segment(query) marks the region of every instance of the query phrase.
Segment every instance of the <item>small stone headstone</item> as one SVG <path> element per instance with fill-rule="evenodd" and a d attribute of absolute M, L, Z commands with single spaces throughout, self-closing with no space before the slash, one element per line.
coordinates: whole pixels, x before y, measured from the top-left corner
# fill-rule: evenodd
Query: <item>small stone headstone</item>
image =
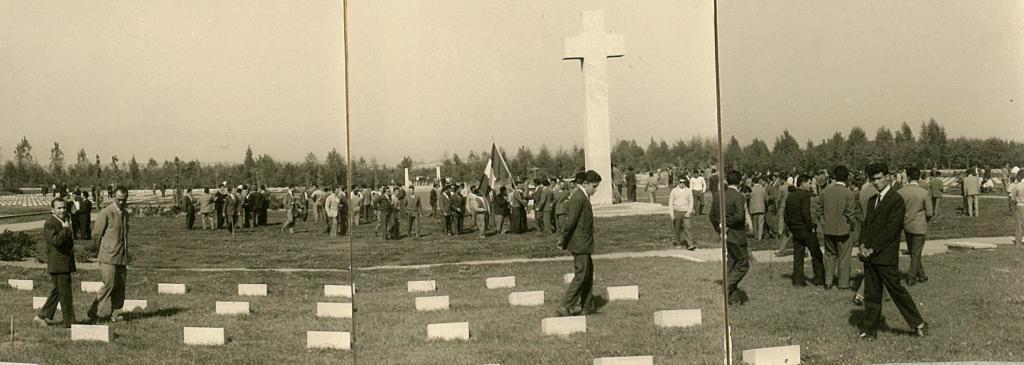
<path fill-rule="evenodd" d="M 997 248 L 997 245 L 993 244 L 973 242 L 960 241 L 948 242 L 946 246 L 950 249 L 969 250 L 995 249 Z"/>
<path fill-rule="evenodd" d="M 657 327 L 684 327 L 701 325 L 702 319 L 702 312 L 699 308 L 694 310 L 672 310 L 658 311 L 654 313 L 654 322 Z"/>
<path fill-rule="evenodd" d="M 38 309 L 42 308 L 45 304 L 47 297 L 33 297 L 33 309 Z M 57 307 L 58 311 L 61 307 L 61 306 L 58 302 Z"/>
<path fill-rule="evenodd" d="M 629 356 L 627 357 L 607 357 L 594 359 L 593 365 L 654 365 L 654 356 Z"/>
<path fill-rule="evenodd" d="M 613 286 L 607 287 L 608 297 L 608 301 L 625 300 L 639 300 L 639 286 L 633 286 Z"/>
<path fill-rule="evenodd" d="M 425 281 L 411 281 L 407 282 L 407 286 L 408 292 L 419 292 L 436 291 L 436 282 L 433 280 L 427 280 Z"/>
<path fill-rule="evenodd" d="M 350 332 L 339 332 L 317 331 L 307 331 L 307 349 L 328 349 L 349 350 L 351 347 L 351 336 Z"/>
<path fill-rule="evenodd" d="M 110 342 L 109 330 L 108 326 L 102 325 L 84 325 L 72 324 L 71 329 L 71 341 L 93 341 Z"/>
<path fill-rule="evenodd" d="M 352 318 L 352 303 L 317 303 L 317 317 L 326 318 Z"/>
<path fill-rule="evenodd" d="M 8 284 L 13 288 L 19 290 L 26 290 L 30 291 L 33 290 L 34 284 L 33 280 L 29 280 L 9 279 Z"/>
<path fill-rule="evenodd" d="M 132 312 L 141 311 L 145 310 L 148 306 L 148 302 L 145 300 L 124 300 L 122 311 L 127 312 Z"/>
<path fill-rule="evenodd" d="M 222 328 L 198 327 L 183 327 L 183 342 L 188 345 L 224 345 L 225 342 L 224 329 Z"/>
<path fill-rule="evenodd" d="M 572 316 L 568 317 L 553 317 L 542 319 L 542 333 L 546 335 L 567 335 L 579 332 L 586 332 L 587 328 L 585 316 Z"/>
<path fill-rule="evenodd" d="M 417 311 L 424 311 L 449 310 L 449 296 L 432 296 L 430 297 L 419 297 L 415 298 L 415 306 Z"/>
<path fill-rule="evenodd" d="M 267 296 L 267 284 L 238 284 L 238 296 Z"/>
<path fill-rule="evenodd" d="M 453 340 L 470 340 L 469 326 L 469 322 L 455 322 L 453 323 L 448 323 L 428 324 L 427 329 L 427 338 L 430 339 Z"/>
<path fill-rule="evenodd" d="M 544 291 L 530 291 L 528 292 L 514 292 L 509 294 L 508 299 L 511 306 L 538 306 L 544 304 Z"/>
<path fill-rule="evenodd" d="M 234 302 L 216 301 L 216 314 L 227 314 L 231 315 L 238 314 L 250 314 L 249 302 Z"/>
<path fill-rule="evenodd" d="M 103 282 L 82 281 L 80 285 L 81 285 L 81 291 L 88 293 L 98 293 L 103 285 Z"/>
<path fill-rule="evenodd" d="M 506 277 L 495 277 L 487 278 L 485 282 L 488 289 L 504 288 L 511 288 L 515 287 L 515 276 L 508 276 Z"/>
<path fill-rule="evenodd" d="M 334 297 L 351 298 L 353 291 L 351 285 L 324 285 L 324 297 Z"/>
<path fill-rule="evenodd" d="M 169 283 L 158 283 L 158 294 L 186 294 L 187 289 L 185 284 Z"/>
<path fill-rule="evenodd" d="M 744 350 L 742 354 L 744 362 L 753 365 L 773 365 L 777 364 L 786 365 L 800 364 L 800 345 L 787 346 Z"/>

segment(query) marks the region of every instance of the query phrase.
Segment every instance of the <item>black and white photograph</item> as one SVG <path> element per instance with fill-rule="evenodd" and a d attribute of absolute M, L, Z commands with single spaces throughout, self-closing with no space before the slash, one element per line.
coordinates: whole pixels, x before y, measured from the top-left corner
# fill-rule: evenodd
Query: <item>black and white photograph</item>
<path fill-rule="evenodd" d="M 1024 273 L 1022 269 L 1020 168 L 1024 165 L 1024 67 L 1024 29 L 1019 22 L 1024 11 L 1022 2 L 910 1 L 906 2 L 774 1 L 750 3 L 718 2 L 721 95 L 721 120 L 727 205 L 738 221 L 726 243 L 730 259 L 737 258 L 729 268 L 731 345 L 735 363 L 870 364 L 1024 360 L 1022 336 L 1011 335 L 1024 331 Z"/>

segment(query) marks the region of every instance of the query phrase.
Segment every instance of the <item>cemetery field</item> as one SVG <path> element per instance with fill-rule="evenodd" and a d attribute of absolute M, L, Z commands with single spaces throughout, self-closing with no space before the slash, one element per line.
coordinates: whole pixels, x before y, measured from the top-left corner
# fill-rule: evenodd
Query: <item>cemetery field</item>
<path fill-rule="evenodd" d="M 358 307 L 355 344 L 359 363 L 376 364 L 589 364 L 597 357 L 653 355 L 658 364 L 712 364 L 721 362 L 723 327 L 720 265 L 712 263 L 694 263 L 668 258 L 595 260 L 595 294 L 607 298 L 605 286 L 639 285 L 639 301 L 606 301 L 599 314 L 586 317 L 586 333 L 574 333 L 566 337 L 542 334 L 541 320 L 555 316 L 556 307 L 567 285 L 562 282 L 563 274 L 572 270 L 572 262 L 562 262 L 467 266 L 459 265 L 410 270 L 373 270 L 358 272 L 356 301 Z M 654 311 L 701 308 L 703 323 L 698 326 L 679 328 L 659 328 L 654 325 Z M 468 341 L 427 340 L 427 324 L 468 321 L 470 336 Z M 540 306 L 510 306 L 508 299 L 510 292 L 544 291 L 544 304 Z M 417 312 L 414 299 L 420 296 L 449 296 L 449 310 Z M 406 282 L 414 280 L 436 280 L 437 291 L 408 293 Z M 485 278 L 515 276 L 515 288 L 486 289 Z"/>
<path fill-rule="evenodd" d="M 965 216 L 961 210 L 961 198 L 943 198 L 940 202 L 940 215 L 929 221 L 927 239 L 949 239 L 973 237 L 990 237 L 1013 236 L 1014 232 L 1013 217 L 1009 212 L 1006 199 L 979 199 L 979 209 L 980 215 L 976 217 Z M 776 250 L 779 242 L 777 239 L 765 239 L 758 241 L 749 238 L 750 250 Z M 774 221 L 776 215 L 768 214 L 768 219 Z"/>
<path fill-rule="evenodd" d="M 114 363 L 181 364 L 243 363 L 304 364 L 351 364 L 352 354 L 345 350 L 306 350 L 306 331 L 351 331 L 351 319 L 316 318 L 317 302 L 349 302 L 348 298 L 324 297 L 323 284 L 348 284 L 348 273 L 206 272 L 128 270 L 127 299 L 147 300 L 148 308 L 139 313 L 128 313 L 126 322 L 107 323 L 111 334 L 111 343 L 70 341 L 70 330 L 35 327 L 30 321 L 36 311 L 32 309 L 32 296 L 46 296 L 51 285 L 45 270 L 2 267 L 0 271 L 0 304 L 3 326 L 3 339 L 0 343 L 0 361 L 49 364 L 91 364 Z M 197 346 L 183 344 L 183 327 L 223 327 L 226 340 L 225 346 Z M 73 281 L 76 318 L 85 319 L 87 308 L 96 294 L 80 292 L 79 281 L 99 281 L 99 272 L 85 271 Z M 215 301 L 249 301 L 252 315 L 220 315 L 215 313 Z M 239 296 L 237 290 L 238 283 L 268 283 L 268 297 Z M 185 283 L 189 289 L 186 295 L 157 294 L 157 283 Z M 14 290 L 7 285 L 7 279 L 33 279 L 36 287 L 31 291 Z M 11 344 L 8 330 L 11 316 L 15 319 L 15 341 Z"/>
<path fill-rule="evenodd" d="M 366 224 L 350 229 L 354 239 L 354 256 L 357 267 L 384 265 L 401 265 L 456 262 L 508 258 L 537 258 L 566 256 L 566 252 L 557 248 L 558 235 L 537 232 L 534 219 L 528 219 L 530 231 L 520 235 L 491 235 L 481 239 L 476 232 L 466 233 L 460 236 L 443 236 L 438 218 L 426 217 L 421 228 L 422 237 L 415 239 L 407 235 L 407 224 L 401 224 L 402 239 L 386 241 L 374 235 L 374 224 Z M 595 218 L 595 253 L 627 252 L 671 249 L 674 238 L 670 218 L 666 215 L 657 215 Z M 692 217 L 693 237 L 699 248 L 714 248 L 721 247 L 706 215 Z M 467 218 L 465 229 L 470 230 Z"/>
<path fill-rule="evenodd" d="M 22 223 L 39 221 L 44 220 L 48 215 L 46 210 L 45 212 L 37 214 L 22 216 L 9 217 L 0 219 L 0 225 Z"/>
<path fill-rule="evenodd" d="M 884 321 L 891 329 L 880 330 L 877 341 L 866 343 L 857 338 L 859 333 L 855 324 L 860 322 L 864 308 L 852 304 L 853 291 L 825 290 L 816 287 L 794 288 L 789 282 L 791 264 L 781 267 L 776 263 L 774 277 L 769 278 L 768 264 L 754 262 L 741 286 L 751 298 L 747 304 L 733 307 L 730 312 L 736 357 L 745 349 L 796 344 L 801 346 L 802 364 L 872 364 L 906 362 L 958 361 L 1020 361 L 1024 355 L 1024 329 L 1024 250 L 1010 245 L 1000 245 L 997 249 L 948 253 L 923 257 L 924 267 L 930 279 L 927 283 L 907 287 L 930 328 L 929 336 L 922 338 L 910 337 L 908 326 L 891 301 L 883 302 Z M 910 260 L 903 256 L 899 267 L 905 272 Z M 854 263 L 855 271 L 859 271 L 860 263 Z"/>

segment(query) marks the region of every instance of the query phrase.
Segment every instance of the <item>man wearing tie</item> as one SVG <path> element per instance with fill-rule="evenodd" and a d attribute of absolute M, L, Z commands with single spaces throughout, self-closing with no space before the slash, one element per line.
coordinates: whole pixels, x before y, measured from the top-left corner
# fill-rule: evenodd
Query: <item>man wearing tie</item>
<path fill-rule="evenodd" d="M 872 340 L 877 337 L 877 329 L 881 323 L 882 289 L 886 288 L 893 302 L 913 330 L 915 336 L 925 336 L 926 325 L 911 295 L 901 283 L 898 265 L 900 234 L 904 227 L 906 206 L 904 200 L 892 188 L 888 168 L 884 163 L 874 163 L 867 166 L 866 171 L 869 180 L 879 193 L 869 199 L 867 213 L 860 238 L 860 260 L 864 262 L 865 312 L 864 319 L 861 325 L 861 339 Z"/>
<path fill-rule="evenodd" d="M 48 326 L 53 318 L 58 305 L 62 308 L 63 328 L 70 328 L 75 321 L 73 301 L 73 291 L 71 287 L 71 274 L 77 271 L 74 256 L 74 235 L 67 214 L 67 202 L 59 197 L 51 201 L 52 215 L 46 219 L 43 229 L 43 239 L 46 244 L 47 260 L 47 268 L 52 280 L 53 287 L 45 303 L 37 315 L 33 318 L 33 322 L 41 326 Z"/>

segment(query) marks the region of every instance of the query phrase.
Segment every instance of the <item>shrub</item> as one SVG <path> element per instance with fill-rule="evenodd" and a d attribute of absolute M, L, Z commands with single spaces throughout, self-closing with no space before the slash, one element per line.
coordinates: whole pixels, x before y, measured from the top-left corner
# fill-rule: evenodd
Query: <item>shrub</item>
<path fill-rule="evenodd" d="M 0 260 L 9 261 L 19 261 L 25 258 L 34 256 L 37 252 L 37 242 L 33 237 L 26 233 L 22 232 L 13 232 L 9 230 L 5 230 L 0 235 Z"/>

